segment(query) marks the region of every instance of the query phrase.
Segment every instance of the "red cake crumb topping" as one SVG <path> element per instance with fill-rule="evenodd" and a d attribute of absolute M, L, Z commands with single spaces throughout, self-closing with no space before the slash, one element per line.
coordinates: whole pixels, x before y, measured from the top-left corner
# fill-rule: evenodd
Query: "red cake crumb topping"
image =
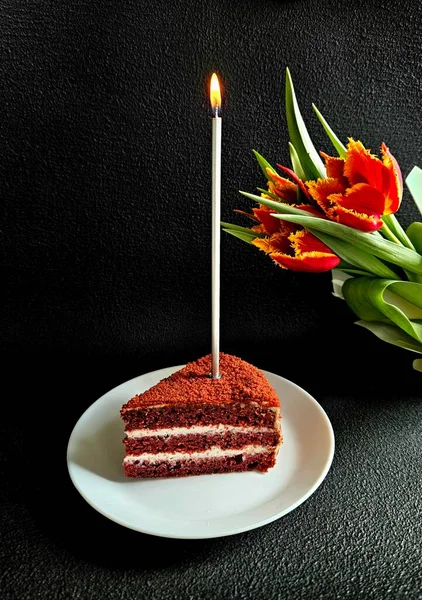
<path fill-rule="evenodd" d="M 221 405 L 239 402 L 253 402 L 266 407 L 279 407 L 280 403 L 277 394 L 260 370 L 238 357 L 220 352 L 220 366 L 221 378 L 217 380 L 210 377 L 211 367 L 211 358 L 210 354 L 188 364 L 178 371 L 143 393 L 135 396 L 122 407 L 122 411 L 165 404 L 169 405 L 181 403 L 187 404 L 194 403 Z"/>

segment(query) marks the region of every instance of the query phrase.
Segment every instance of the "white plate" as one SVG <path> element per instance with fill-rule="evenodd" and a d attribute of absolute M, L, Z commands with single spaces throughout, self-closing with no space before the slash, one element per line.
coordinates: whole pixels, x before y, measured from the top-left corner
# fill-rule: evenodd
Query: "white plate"
<path fill-rule="evenodd" d="M 268 524 L 295 509 L 315 491 L 324 479 L 331 465 L 334 452 L 334 433 L 328 417 L 316 400 L 300 387 L 286 379 L 267 371 L 263 371 L 281 399 L 284 442 L 280 450 L 275 467 L 265 474 L 254 472 L 194 476 L 179 478 L 137 480 L 123 476 L 122 462 L 124 455 L 124 428 L 119 413 L 121 406 L 137 393 L 141 393 L 184 365 L 180 365 L 148 373 L 125 382 L 102 396 L 85 411 L 76 424 L 68 441 L 67 464 L 72 482 L 86 501 L 101 514 L 125 527 L 156 536 L 187 539 L 214 538 L 236 534 Z"/>

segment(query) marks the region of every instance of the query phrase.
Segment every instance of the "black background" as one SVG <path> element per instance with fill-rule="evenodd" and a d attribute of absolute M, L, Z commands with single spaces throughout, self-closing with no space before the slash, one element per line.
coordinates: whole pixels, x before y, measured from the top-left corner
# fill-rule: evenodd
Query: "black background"
<path fill-rule="evenodd" d="M 314 101 L 344 143 L 350 135 L 376 152 L 385 140 L 406 176 L 414 165 L 421 165 L 421 8 L 419 2 L 299 0 L 83 1 L 0 1 L 0 179 L 2 283 L 1 342 L 3 377 L 1 459 L 3 523 L 3 598 L 405 598 L 421 598 L 420 377 L 410 366 L 414 355 L 383 343 L 358 326 L 345 303 L 331 295 L 331 275 L 284 272 L 260 252 L 223 233 L 221 241 L 221 349 L 294 381 L 314 395 L 327 411 L 335 430 L 337 447 L 333 466 L 321 489 L 297 510 L 269 526 L 234 537 L 194 542 L 165 540 L 125 530 L 92 511 L 68 481 L 65 458 L 67 439 L 79 415 L 106 390 L 142 373 L 196 359 L 210 351 L 211 118 L 208 95 L 209 74 L 218 71 L 223 87 L 222 219 L 248 225 L 233 209 L 249 210 L 251 204 L 238 190 L 253 192 L 264 183 L 251 151 L 255 148 L 272 163 L 289 163 L 284 105 L 285 67 L 291 70 L 301 110 L 316 147 L 332 152 L 311 107 Z M 406 189 L 398 216 L 404 227 L 419 216 Z"/>

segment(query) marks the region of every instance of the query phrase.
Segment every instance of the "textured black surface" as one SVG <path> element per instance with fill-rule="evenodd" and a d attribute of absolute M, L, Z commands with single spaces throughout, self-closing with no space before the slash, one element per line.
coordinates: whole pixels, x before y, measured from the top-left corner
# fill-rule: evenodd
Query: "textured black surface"
<path fill-rule="evenodd" d="M 232 537 L 192 542 L 143 536 L 106 520 L 86 504 L 68 480 L 65 459 L 67 439 L 79 415 L 106 390 L 141 373 L 193 359 L 210 351 L 210 118 L 206 84 L 213 69 L 221 74 L 224 86 L 222 218 L 233 221 L 233 209 L 251 206 L 238 190 L 252 191 L 263 183 L 251 153 L 253 147 L 273 162 L 288 162 L 283 92 L 285 67 L 290 66 L 302 111 L 316 146 L 330 150 L 310 106 L 314 101 L 341 138 L 358 137 L 375 152 L 384 139 L 407 175 L 414 164 L 422 164 L 420 121 L 422 66 L 420 57 L 421 9 L 419 2 L 298 0 L 133 1 L 24 0 L 0 2 L 0 168 L 2 285 L 1 340 L 4 394 L 1 427 L 1 599 L 243 599 L 422 598 L 421 375 L 411 370 L 411 355 L 383 344 L 357 326 L 344 303 L 331 295 L 330 275 L 288 274 L 237 240 L 222 235 L 221 347 L 261 367 L 285 376 L 308 390 L 326 408 L 336 434 L 336 454 L 328 477 L 314 495 L 292 513 L 263 528 Z M 405 226 L 418 216 L 407 194 L 398 215 Z M 54 427 L 57 417 L 64 423 L 61 430 Z"/>

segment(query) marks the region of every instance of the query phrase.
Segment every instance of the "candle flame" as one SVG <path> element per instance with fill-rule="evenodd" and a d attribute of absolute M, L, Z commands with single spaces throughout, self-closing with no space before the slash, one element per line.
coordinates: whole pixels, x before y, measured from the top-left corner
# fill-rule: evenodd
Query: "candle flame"
<path fill-rule="evenodd" d="M 218 112 L 221 107 L 221 97 L 220 86 L 218 78 L 216 73 L 213 73 L 210 83 L 210 98 L 211 104 L 213 111 Z"/>

